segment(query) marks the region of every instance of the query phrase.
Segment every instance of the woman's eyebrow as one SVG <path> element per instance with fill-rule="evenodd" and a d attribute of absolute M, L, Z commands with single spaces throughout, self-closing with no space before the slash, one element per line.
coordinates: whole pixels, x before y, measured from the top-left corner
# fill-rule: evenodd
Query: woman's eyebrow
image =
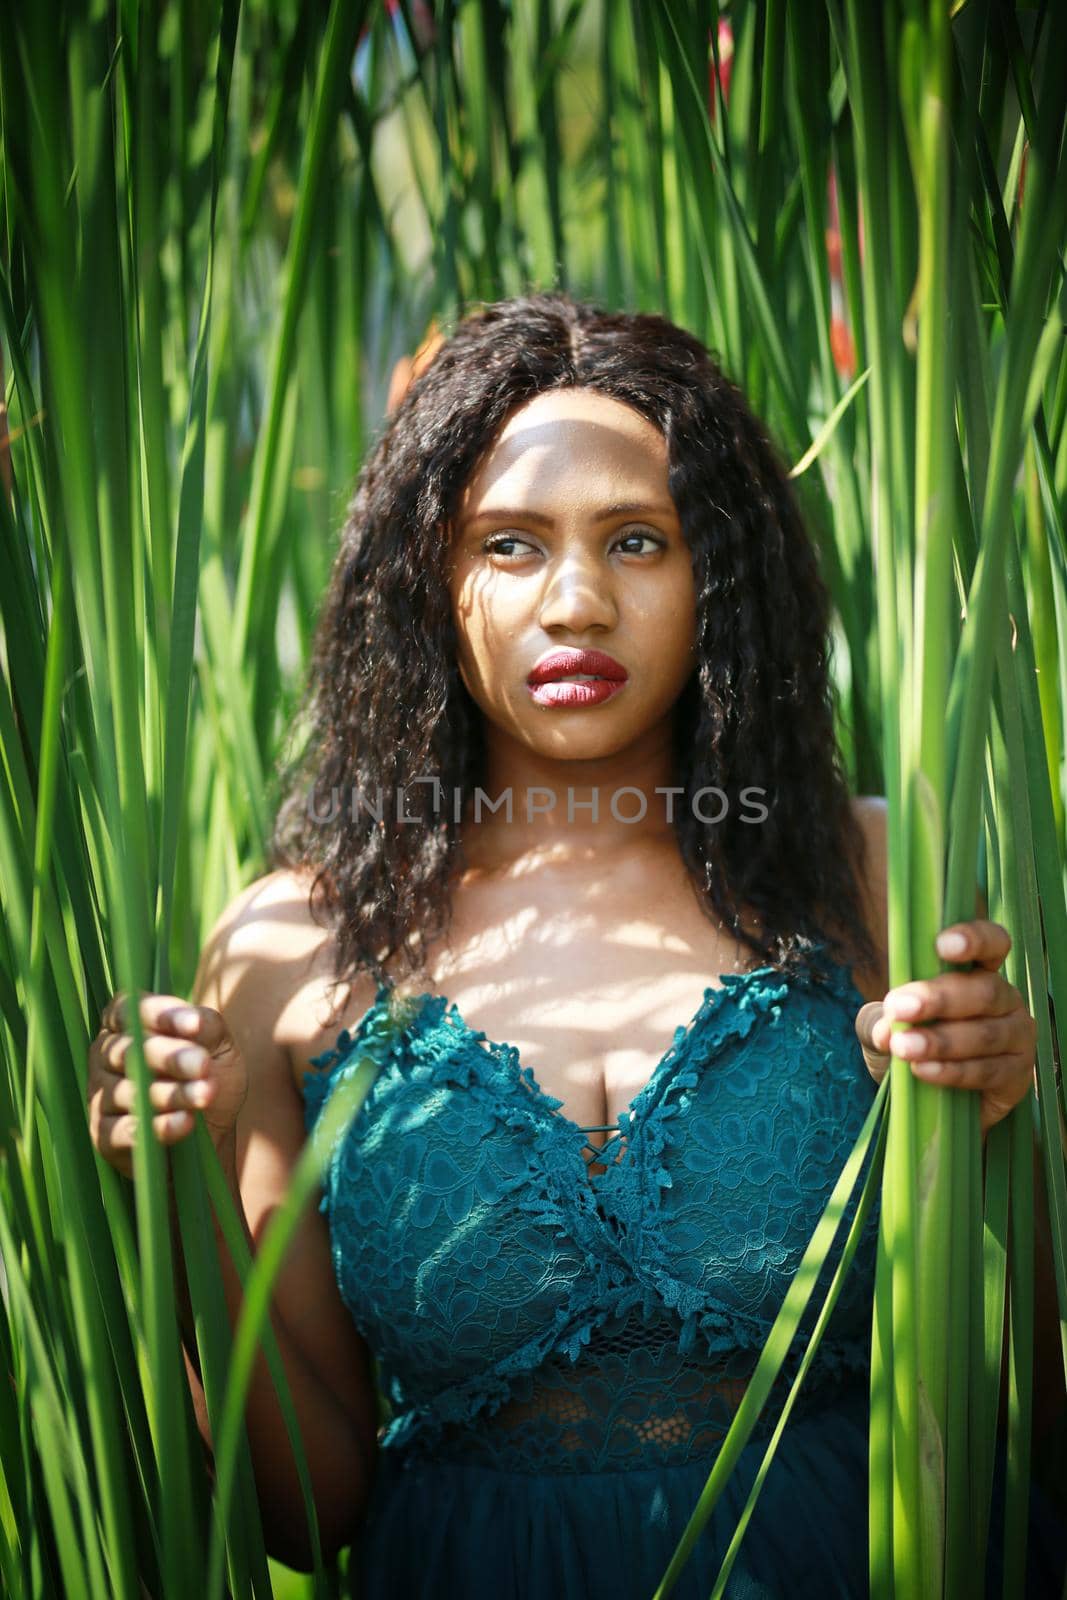
<path fill-rule="evenodd" d="M 481 510 L 464 518 L 464 522 L 471 523 L 487 520 L 504 520 L 509 519 L 532 522 L 548 527 L 554 526 L 554 519 L 546 514 L 527 508 L 494 508 Z M 593 522 L 604 521 L 619 516 L 645 514 L 671 516 L 676 515 L 674 506 L 634 502 L 613 504 L 593 513 L 592 518 Z"/>

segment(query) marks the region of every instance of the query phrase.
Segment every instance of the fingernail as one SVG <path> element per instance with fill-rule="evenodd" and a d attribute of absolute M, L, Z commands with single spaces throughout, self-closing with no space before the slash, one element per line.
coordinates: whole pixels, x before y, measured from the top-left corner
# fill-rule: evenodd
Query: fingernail
<path fill-rule="evenodd" d="M 190 1103 L 199 1106 L 206 1106 L 212 1097 L 213 1091 L 213 1085 L 206 1080 L 199 1080 L 191 1085 L 185 1092 L 186 1098 Z"/>
<path fill-rule="evenodd" d="M 182 1007 L 175 1010 L 171 1015 L 171 1022 L 174 1027 L 183 1031 L 194 1032 L 198 1029 L 200 1018 L 199 1011 L 192 1007 Z"/>
<path fill-rule="evenodd" d="M 899 1048 L 902 1044 L 905 1050 L 917 1050 L 922 1051 L 927 1048 L 927 1040 L 925 1035 L 918 1031 L 902 1031 L 892 1034 L 891 1043 Z"/>
<path fill-rule="evenodd" d="M 944 1063 L 937 1061 L 918 1061 L 912 1063 L 912 1072 L 918 1076 L 922 1077 L 937 1078 L 943 1071 Z"/>
<path fill-rule="evenodd" d="M 194 1046 L 182 1047 L 174 1054 L 174 1063 L 179 1072 L 186 1076 L 195 1077 L 199 1075 L 205 1059 L 205 1054 L 203 1050 Z"/>
<path fill-rule="evenodd" d="M 963 954 L 967 947 L 967 938 L 963 933 L 955 931 L 942 933 L 937 936 L 936 945 L 938 952 L 942 955 L 948 957 L 955 957 Z"/>
<path fill-rule="evenodd" d="M 886 1010 L 896 1017 L 904 1019 L 916 1017 L 922 1008 L 922 1001 L 917 995 L 895 991 L 886 995 L 884 1005 Z"/>

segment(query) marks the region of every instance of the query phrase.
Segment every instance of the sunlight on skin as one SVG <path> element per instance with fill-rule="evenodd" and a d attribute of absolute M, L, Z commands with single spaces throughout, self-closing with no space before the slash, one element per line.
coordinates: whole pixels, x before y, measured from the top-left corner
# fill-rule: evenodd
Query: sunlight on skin
<path fill-rule="evenodd" d="M 631 846 L 642 833 L 665 834 L 666 799 L 653 791 L 672 782 L 671 743 L 674 705 L 696 666 L 696 601 L 692 557 L 668 488 L 667 443 L 653 424 L 630 407 L 598 393 L 574 389 L 542 394 L 512 413 L 463 493 L 454 528 L 449 578 L 463 683 L 486 718 L 488 792 L 542 786 L 554 789 L 560 803 L 548 813 L 512 824 L 506 848 L 517 853 L 556 837 L 565 826 L 568 845 Z M 528 672 L 547 651 L 560 646 L 603 649 L 630 674 L 623 690 L 597 707 L 539 707 L 526 686 Z M 649 804 L 643 822 L 619 823 L 606 803 L 614 788 L 641 789 Z M 595 823 L 587 809 L 566 822 L 566 786 L 601 788 L 601 811 Z M 601 512 L 621 504 L 641 509 L 605 516 Z"/>

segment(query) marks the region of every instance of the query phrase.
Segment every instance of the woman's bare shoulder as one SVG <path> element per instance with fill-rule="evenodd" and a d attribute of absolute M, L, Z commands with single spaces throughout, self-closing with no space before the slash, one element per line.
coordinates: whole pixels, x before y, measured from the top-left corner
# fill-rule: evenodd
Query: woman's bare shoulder
<path fill-rule="evenodd" d="M 263 986 L 280 995 L 284 973 L 292 971 L 296 961 L 310 957 L 328 936 L 326 930 L 316 924 L 310 909 L 310 879 L 291 869 L 278 869 L 258 877 L 235 894 L 220 911 L 206 939 L 200 958 L 200 974 L 210 977 L 225 968 L 241 970 L 241 978 L 246 985 Z M 231 970 L 230 984 L 236 982 L 236 970 Z"/>
<path fill-rule="evenodd" d="M 376 985 L 368 973 L 335 985 L 335 933 L 319 908 L 312 905 L 313 873 L 297 868 L 279 868 L 258 877 L 233 897 L 220 914 L 204 946 L 198 974 L 199 988 L 208 980 L 220 1008 L 229 1019 L 232 1010 L 258 1019 L 258 1030 L 268 1029 L 272 1043 L 285 1057 L 298 1089 L 302 1092 L 304 1073 L 312 1057 L 333 1044 L 339 1031 L 362 1015 L 373 1001 Z"/>

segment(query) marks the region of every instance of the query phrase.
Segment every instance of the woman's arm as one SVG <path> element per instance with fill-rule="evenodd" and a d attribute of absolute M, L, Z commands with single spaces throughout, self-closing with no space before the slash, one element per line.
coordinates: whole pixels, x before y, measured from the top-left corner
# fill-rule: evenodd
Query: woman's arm
<path fill-rule="evenodd" d="M 324 1560 L 352 1541 L 372 1471 L 373 1436 L 369 1442 L 315 1371 L 287 1329 L 278 1306 L 286 1295 L 276 1287 L 271 1322 L 289 1386 L 307 1459 Z M 301 1572 L 312 1570 L 311 1544 L 292 1451 L 267 1362 L 261 1350 L 256 1355 L 244 1416 L 268 1554 Z M 214 1449 L 197 1354 L 191 1306 L 180 1249 L 180 1234 L 171 1191 L 171 1230 L 179 1277 L 177 1288 L 185 1361 L 198 1427 L 210 1452 Z M 242 1305 L 242 1287 L 216 1220 L 213 1229 L 231 1327 L 235 1327 Z M 244 1198 L 236 1167 L 235 1140 L 218 1152 L 249 1250 L 255 1255 L 255 1242 L 244 1211 Z"/>
<path fill-rule="evenodd" d="M 305 1209 L 274 1286 L 271 1320 L 290 1387 L 307 1458 L 325 1559 L 352 1541 L 368 1495 L 376 1452 L 377 1400 L 368 1352 L 338 1292 L 327 1223 L 312 1197 Z M 233 1133 L 217 1150 L 252 1254 L 288 1189 L 292 1171 L 306 1141 L 303 1110 L 287 1050 L 277 1041 L 275 1023 L 285 999 L 283 939 L 278 930 L 277 874 L 272 876 L 273 895 L 262 894 L 262 881 L 247 890 L 224 912 L 203 949 L 192 1000 L 222 1012 L 248 1067 L 248 1092 Z M 295 1464 L 267 1361 L 259 1350 L 246 1403 L 245 1418 L 268 1553 L 298 1570 L 311 1571 L 311 1547 Z M 177 1284 L 188 1375 L 200 1432 L 210 1450 L 212 1441 L 198 1365 L 183 1267 Z M 235 1326 L 242 1298 L 240 1281 L 216 1221 L 214 1228 L 231 1326 Z M 177 1232 L 174 1257 L 182 1263 Z"/>

